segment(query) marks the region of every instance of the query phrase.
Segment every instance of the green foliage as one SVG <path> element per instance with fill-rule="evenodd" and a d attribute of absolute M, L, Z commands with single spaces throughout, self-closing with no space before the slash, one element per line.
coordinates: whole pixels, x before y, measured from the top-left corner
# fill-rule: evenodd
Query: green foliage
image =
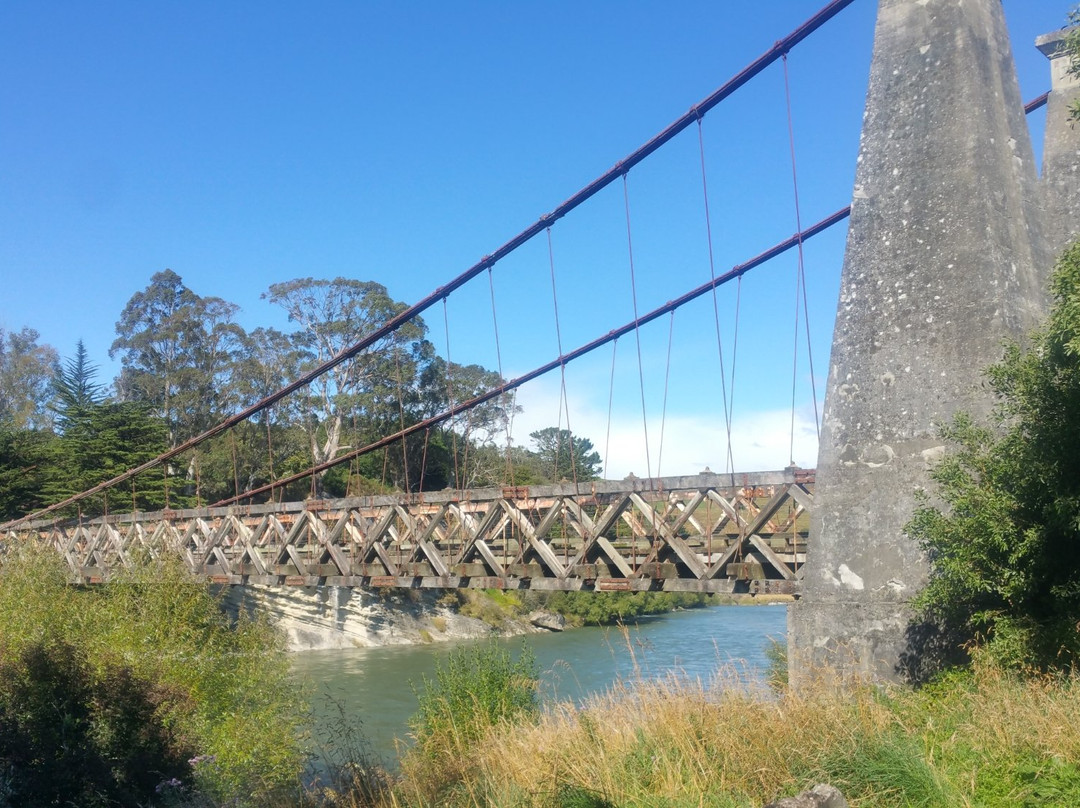
<path fill-rule="evenodd" d="M 205 585 L 194 580 L 178 562 L 144 560 L 107 585 L 82 589 L 70 585 L 60 556 L 46 549 L 10 548 L 0 572 L 0 648 L 5 667 L 0 673 L 0 691 L 13 695 L 7 717 L 46 745 L 69 742 L 44 730 L 57 702 L 48 689 L 66 693 L 64 707 L 71 715 L 71 732 L 83 732 L 87 738 L 85 766 L 99 759 L 118 771 L 161 772 L 161 781 L 177 775 L 176 760 L 197 756 L 201 763 L 180 780 L 184 789 L 246 804 L 261 804 L 268 795 L 295 785 L 305 757 L 301 725 L 307 710 L 289 677 L 289 665 L 279 638 L 268 626 L 243 619 L 232 627 Z M 125 787 L 140 792 L 140 804 L 148 803 L 147 780 L 125 775 Z M 24 672 L 43 659 L 55 669 L 54 681 Z M 18 688 L 38 688 L 39 701 L 29 702 Z M 66 747 L 54 749 L 53 755 L 62 758 Z M 86 693 L 73 685 L 83 681 Z"/>
<path fill-rule="evenodd" d="M 496 642 L 457 648 L 449 653 L 445 661 L 437 664 L 433 681 L 424 677 L 422 690 L 417 693 L 419 707 L 410 724 L 421 755 L 439 757 L 445 753 L 468 745 L 482 737 L 490 728 L 502 722 L 532 722 L 539 713 L 537 692 L 538 672 L 533 654 L 524 643 L 516 659 Z"/>
<path fill-rule="evenodd" d="M 164 422 L 150 414 L 146 405 L 133 402 L 91 404 L 85 408 L 64 411 L 65 430 L 53 445 L 54 452 L 46 492 L 50 502 L 57 502 L 120 474 L 155 457 L 167 448 L 167 433 Z M 133 488 L 113 492 L 112 510 L 157 509 L 166 506 L 164 469 L 160 468 L 140 476 Z M 108 494 L 102 493 L 78 503 L 78 512 L 85 516 L 97 516 L 109 511 Z M 174 508 L 186 504 L 175 482 L 169 503 Z"/>
<path fill-rule="evenodd" d="M 849 799 L 865 797 L 875 806 L 897 805 L 906 808 L 930 808 L 950 804 L 950 794 L 928 761 L 918 739 L 898 729 L 878 733 L 869 728 L 856 727 L 848 743 L 837 743 L 813 764 L 813 778 L 834 785 Z"/>
<path fill-rule="evenodd" d="M 455 597 L 459 604 L 458 612 L 464 616 L 481 620 L 495 628 L 500 628 L 510 621 L 523 615 L 526 609 L 520 597 L 513 591 L 493 589 L 483 590 L 457 590 Z"/>
<path fill-rule="evenodd" d="M 544 602 L 544 607 L 562 615 L 573 625 L 607 625 L 641 616 L 666 613 L 681 608 L 694 608 L 708 605 L 708 595 L 696 593 L 656 592 L 556 592 L 548 595 Z"/>
<path fill-rule="evenodd" d="M 59 358 L 56 351 L 52 346 L 38 344 L 39 333 L 33 329 L 24 327 L 19 332 L 0 330 L 0 424 L 17 430 L 30 429 L 46 429 L 52 424 L 47 407 L 51 394 L 49 385 Z"/>
<path fill-rule="evenodd" d="M 1065 40 L 1065 46 L 1070 58 L 1069 74 L 1075 76 L 1080 75 L 1080 7 L 1072 10 L 1068 16 L 1068 29 Z M 1080 120 L 1080 98 L 1073 101 L 1070 107 L 1070 116 L 1072 120 Z"/>
<path fill-rule="evenodd" d="M 568 481 L 573 482 L 597 479 L 602 468 L 602 462 L 590 439 L 573 435 L 570 430 L 549 427 L 529 434 L 536 447 L 536 456 L 542 473 L 552 482 Z"/>
<path fill-rule="evenodd" d="M 233 321 L 239 307 L 218 298 L 199 296 L 186 286 L 179 275 L 169 269 L 153 275 L 147 288 L 132 295 L 115 326 L 117 337 L 110 348 L 110 357 L 120 356 L 123 370 L 115 386 L 122 399 L 146 403 L 167 424 L 171 446 L 175 445 L 207 428 L 233 405 L 231 373 L 244 339 L 243 331 Z"/>
<path fill-rule="evenodd" d="M 56 425 L 62 432 L 103 401 L 103 388 L 93 380 L 97 374 L 97 367 L 90 362 L 83 342 L 80 338 L 77 343 L 75 356 L 66 360 L 64 364 L 58 367 L 52 382 L 53 401 L 48 406 L 57 416 Z"/>
<path fill-rule="evenodd" d="M 47 484 L 55 455 L 54 451 L 55 437 L 49 432 L 37 430 L 14 430 L 0 423 L 0 522 L 23 516 L 45 504 L 44 489 Z"/>
<path fill-rule="evenodd" d="M 412 413 L 419 364 L 430 360 L 431 346 L 423 339 L 427 327 L 416 318 L 312 382 L 303 405 L 303 424 L 309 437 L 312 460 L 318 464 L 336 457 L 350 425 L 392 424 L 397 428 L 407 405 Z M 299 329 L 289 337 L 305 370 L 326 362 L 406 309 L 406 304 L 394 300 L 380 283 L 338 277 L 332 280 L 305 278 L 272 284 L 264 298 L 283 308 Z M 317 484 L 321 494 L 322 474 Z"/>
<path fill-rule="evenodd" d="M 139 677 L 127 666 L 111 660 L 95 671 L 81 650 L 61 640 L 31 643 L 17 653 L 0 655 L 0 765 L 11 805 L 140 806 L 161 782 L 188 777 L 194 750 L 175 724 L 162 719 L 185 702 L 186 694 Z"/>
<path fill-rule="evenodd" d="M 942 627 L 944 635 L 983 649 L 1008 666 L 1063 670 L 1080 662 L 1080 556 L 1080 396 L 1080 245 L 1073 245 L 1059 261 L 1052 280 L 1053 308 L 1046 324 L 1032 335 L 1030 349 L 1008 345 L 1003 361 L 988 370 L 990 384 L 1001 399 L 994 430 L 977 425 L 960 414 L 943 433 L 955 449 L 931 472 L 945 509 L 925 500 L 906 529 L 926 551 L 933 567 L 930 582 L 915 602 L 924 620 Z"/>
<path fill-rule="evenodd" d="M 765 649 L 765 655 L 768 663 L 765 676 L 766 682 L 773 691 L 780 693 L 784 692 L 788 686 L 789 682 L 788 653 L 787 642 L 771 638 Z"/>

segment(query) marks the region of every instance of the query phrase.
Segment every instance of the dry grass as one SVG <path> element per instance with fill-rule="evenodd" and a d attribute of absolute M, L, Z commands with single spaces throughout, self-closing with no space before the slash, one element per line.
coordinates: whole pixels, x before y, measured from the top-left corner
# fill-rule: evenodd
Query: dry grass
<path fill-rule="evenodd" d="M 842 692 L 824 685 L 778 695 L 745 684 L 733 673 L 708 686 L 673 679 L 619 687 L 579 708 L 564 704 L 545 713 L 536 724 L 496 726 L 480 744 L 454 750 L 455 767 L 434 782 L 423 776 L 423 759 L 405 760 L 402 778 L 384 805 L 548 806 L 758 806 L 825 780 L 841 787 L 852 806 L 944 806 L 1080 805 L 1080 679 L 1023 679 L 983 667 L 919 691 L 856 686 Z"/>

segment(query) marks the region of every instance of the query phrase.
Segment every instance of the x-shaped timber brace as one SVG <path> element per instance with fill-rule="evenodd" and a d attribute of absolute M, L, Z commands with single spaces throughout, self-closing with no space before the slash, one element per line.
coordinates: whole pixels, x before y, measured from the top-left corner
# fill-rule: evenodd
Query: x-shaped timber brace
<path fill-rule="evenodd" d="M 674 477 L 427 493 L 115 515 L 84 522 L 38 522 L 3 534 L 6 547 L 30 539 L 51 545 L 66 559 L 76 583 L 100 583 L 140 553 L 176 552 L 193 572 L 219 583 L 271 585 L 575 590 L 686 591 L 720 593 L 798 593 L 813 501 L 814 471 L 790 468 L 783 471 Z"/>

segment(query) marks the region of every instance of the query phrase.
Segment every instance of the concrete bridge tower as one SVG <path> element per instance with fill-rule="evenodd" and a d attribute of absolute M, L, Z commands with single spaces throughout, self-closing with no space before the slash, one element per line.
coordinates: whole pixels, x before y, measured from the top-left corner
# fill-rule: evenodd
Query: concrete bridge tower
<path fill-rule="evenodd" d="M 883 679 L 894 679 L 907 645 L 908 602 L 926 581 L 927 565 L 917 545 L 902 534 L 930 466 L 943 451 L 936 427 L 961 409 L 982 417 L 994 404 L 981 375 L 987 365 L 1002 358 L 1002 340 L 1024 336 L 1045 311 L 1044 290 L 1051 261 L 1040 188 L 1000 0 L 879 0 L 875 44 L 829 373 L 817 473 L 812 539 L 801 602 L 792 609 L 789 634 L 792 678 L 796 685 L 812 663 Z"/>
<path fill-rule="evenodd" d="M 1048 240 L 1052 251 L 1055 255 L 1080 234 L 1080 135 L 1080 122 L 1071 119 L 1070 108 L 1080 95 L 1080 76 L 1070 74 L 1069 69 L 1071 61 L 1064 45 L 1066 31 L 1057 31 L 1038 38 L 1036 43 L 1040 51 L 1051 60 L 1051 89 L 1048 101 L 1043 157 L 1043 188 Z"/>

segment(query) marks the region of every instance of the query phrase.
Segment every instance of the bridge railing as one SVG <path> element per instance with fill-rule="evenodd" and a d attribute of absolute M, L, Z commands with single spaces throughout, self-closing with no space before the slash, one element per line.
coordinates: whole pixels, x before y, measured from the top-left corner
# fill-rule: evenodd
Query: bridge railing
<path fill-rule="evenodd" d="M 6 547 L 28 541 L 46 542 L 64 556 L 77 583 L 101 583 L 143 553 L 175 552 L 194 573 L 222 584 L 391 587 L 796 593 L 804 562 L 813 496 L 814 471 L 791 468 L 782 471 L 688 476 L 433 492 L 113 515 L 83 522 L 38 521 L 4 533 Z"/>

